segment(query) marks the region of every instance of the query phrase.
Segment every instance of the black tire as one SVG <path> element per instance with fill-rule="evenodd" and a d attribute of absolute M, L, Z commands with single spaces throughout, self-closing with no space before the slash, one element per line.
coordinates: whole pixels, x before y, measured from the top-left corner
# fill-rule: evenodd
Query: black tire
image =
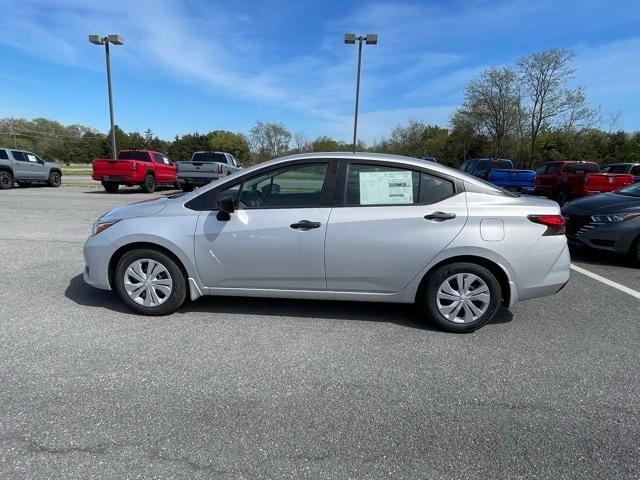
<path fill-rule="evenodd" d="M 556 196 L 556 200 L 559 205 L 562 206 L 567 203 L 569 199 L 568 196 L 566 189 L 562 188 L 557 192 Z"/>
<path fill-rule="evenodd" d="M 14 178 L 11 172 L 4 170 L 0 170 L 0 190 L 4 190 L 11 189 L 13 186 L 14 182 Z"/>
<path fill-rule="evenodd" d="M 184 183 L 180 185 L 180 187 L 183 192 L 192 192 L 194 188 L 193 186 L 185 183 Z"/>
<path fill-rule="evenodd" d="M 155 177 L 151 174 L 147 174 L 145 178 L 144 182 L 141 186 L 142 190 L 146 193 L 153 193 L 155 190 L 156 186 Z"/>
<path fill-rule="evenodd" d="M 636 267 L 640 267 L 640 235 L 632 244 L 632 245 L 629 251 L 629 256 Z"/>
<path fill-rule="evenodd" d="M 173 185 L 174 189 L 179 190 L 181 189 L 181 187 L 180 183 L 176 181 Z"/>
<path fill-rule="evenodd" d="M 56 188 L 61 186 L 62 178 L 61 174 L 56 171 L 54 171 L 50 173 L 48 181 L 48 185 Z"/>
<path fill-rule="evenodd" d="M 31 186 L 31 182 L 27 181 L 18 181 L 17 183 L 19 187 L 23 188 L 27 188 L 27 187 Z"/>
<path fill-rule="evenodd" d="M 117 192 L 119 188 L 119 184 L 116 182 L 102 182 L 102 185 L 107 193 L 115 193 Z"/>
<path fill-rule="evenodd" d="M 500 284 L 492 272 L 486 268 L 477 264 L 464 262 L 443 265 L 431 273 L 427 279 L 416 300 L 419 307 L 440 329 L 451 332 L 460 333 L 472 332 L 489 322 L 496 314 L 500 307 L 502 294 Z M 476 319 L 463 323 L 457 323 L 446 318 L 439 310 L 436 296 L 441 285 L 448 279 L 457 274 L 471 274 L 482 280 L 488 288 L 490 296 L 486 310 Z M 441 305 L 447 302 L 455 303 L 448 300 L 440 300 Z M 477 302 L 473 305 L 478 307 Z"/>
<path fill-rule="evenodd" d="M 170 314 L 176 311 L 185 301 L 187 291 L 185 274 L 174 260 L 165 254 L 155 250 L 149 249 L 138 249 L 126 253 L 119 260 L 116 267 L 114 280 L 115 288 L 122 301 L 130 308 L 136 312 L 144 315 L 157 316 Z M 159 263 L 168 270 L 173 286 L 172 290 L 167 299 L 158 305 L 154 306 L 145 306 L 138 303 L 131 298 L 127 292 L 125 286 L 125 274 L 129 266 L 139 260 L 152 260 Z"/>

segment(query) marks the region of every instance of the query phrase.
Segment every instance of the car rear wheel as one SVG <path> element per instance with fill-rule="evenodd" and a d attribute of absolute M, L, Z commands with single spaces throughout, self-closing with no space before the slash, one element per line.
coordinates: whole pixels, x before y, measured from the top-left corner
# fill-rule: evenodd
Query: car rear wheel
<path fill-rule="evenodd" d="M 123 302 L 136 312 L 145 315 L 165 315 L 175 312 L 184 302 L 186 298 L 186 278 L 182 271 L 175 261 L 164 253 L 149 249 L 138 249 L 127 253 L 118 261 L 115 273 L 115 288 Z"/>
<path fill-rule="evenodd" d="M 49 176 L 48 182 L 49 186 L 54 187 L 60 187 L 61 183 L 61 174 L 58 172 L 51 172 Z"/>
<path fill-rule="evenodd" d="M 153 193 L 155 190 L 156 185 L 155 178 L 152 174 L 147 174 L 145 178 L 144 182 L 141 187 L 144 192 L 147 193 Z"/>
<path fill-rule="evenodd" d="M 110 193 L 115 193 L 117 192 L 119 188 L 119 184 L 115 182 L 102 182 L 102 185 L 107 192 Z"/>
<path fill-rule="evenodd" d="M 418 300 L 419 304 L 424 312 L 434 321 L 437 326 L 446 331 L 463 333 L 473 331 L 481 327 L 491 320 L 499 310 L 501 299 L 501 285 L 491 271 L 484 267 L 476 264 L 463 262 L 448 264 L 440 267 L 429 276 Z"/>
<path fill-rule="evenodd" d="M 14 180 L 13 176 L 10 172 L 3 170 L 1 171 L 0 172 L 0 189 L 11 189 L 13 186 Z"/>

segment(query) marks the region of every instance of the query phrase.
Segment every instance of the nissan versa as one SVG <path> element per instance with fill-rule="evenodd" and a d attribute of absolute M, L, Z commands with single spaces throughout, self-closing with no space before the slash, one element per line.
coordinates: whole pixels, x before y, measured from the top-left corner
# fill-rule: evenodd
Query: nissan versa
<path fill-rule="evenodd" d="M 443 329 L 458 332 L 473 331 L 491 320 L 502 304 L 508 307 L 520 300 L 555 294 L 569 281 L 570 258 L 559 205 L 550 200 L 512 194 L 465 173 L 431 162 L 391 155 L 351 153 L 320 153 L 284 157 L 243 170 L 188 194 L 142 202 L 112 210 L 98 220 L 84 248 L 86 283 L 102 289 L 115 289 L 125 304 L 138 313 L 149 315 L 171 314 L 189 297 L 194 300 L 203 295 L 221 295 L 416 303 L 425 315 Z"/>

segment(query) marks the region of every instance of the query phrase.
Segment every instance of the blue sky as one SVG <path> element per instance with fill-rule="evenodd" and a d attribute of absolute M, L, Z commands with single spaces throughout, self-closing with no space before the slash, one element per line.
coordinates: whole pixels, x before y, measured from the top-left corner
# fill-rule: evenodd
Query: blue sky
<path fill-rule="evenodd" d="M 368 143 L 380 138 L 395 126 L 412 118 L 446 126 L 467 81 L 489 66 L 509 64 L 522 55 L 551 47 L 565 47 L 575 50 L 576 83 L 587 87 L 590 101 L 601 108 L 606 129 L 608 116 L 620 112 L 619 128 L 640 130 L 640 2 L 591 0 L 575 1 L 411 1 L 405 2 L 272 0 L 268 1 L 76 0 L 0 0 L 4 28 L 0 29 L 0 117 L 48 117 L 66 123 L 83 123 L 103 131 L 109 129 L 103 50 L 87 42 L 87 34 L 119 33 L 126 39 L 126 46 L 112 48 L 116 121 L 126 131 L 150 128 L 164 139 L 192 131 L 229 130 L 246 132 L 258 120 L 281 122 L 307 136 L 328 135 L 348 141 L 352 125 L 356 48 L 342 44 L 343 32 L 379 33 L 380 44 L 364 49 L 361 100 L 360 137 Z"/>

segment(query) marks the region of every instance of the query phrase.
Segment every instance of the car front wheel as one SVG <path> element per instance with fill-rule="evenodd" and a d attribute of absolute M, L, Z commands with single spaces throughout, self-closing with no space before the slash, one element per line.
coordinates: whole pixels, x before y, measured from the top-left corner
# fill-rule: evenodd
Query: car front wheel
<path fill-rule="evenodd" d="M 451 263 L 440 267 L 431 274 L 427 281 L 418 301 L 424 312 L 443 330 L 462 333 L 474 331 L 489 322 L 499 310 L 501 299 L 501 289 L 500 284 L 492 272 L 483 266 L 471 263 Z"/>
<path fill-rule="evenodd" d="M 49 176 L 48 182 L 49 186 L 54 187 L 60 187 L 61 183 L 61 177 L 60 173 L 56 172 L 51 172 Z"/>
<path fill-rule="evenodd" d="M 186 280 L 182 271 L 175 261 L 164 253 L 148 249 L 138 249 L 127 253 L 118 261 L 115 274 L 115 288 L 123 302 L 136 312 L 145 315 L 165 315 L 175 312 L 186 299 Z"/>

